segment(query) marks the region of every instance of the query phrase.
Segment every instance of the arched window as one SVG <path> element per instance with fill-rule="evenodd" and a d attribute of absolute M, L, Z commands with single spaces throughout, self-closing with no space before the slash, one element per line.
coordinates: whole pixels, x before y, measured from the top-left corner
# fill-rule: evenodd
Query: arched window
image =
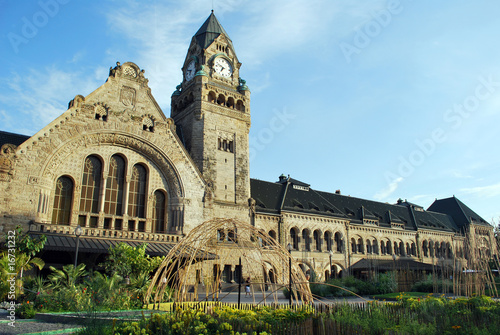
<path fill-rule="evenodd" d="M 85 160 L 83 175 L 82 180 L 81 196 L 80 205 L 80 211 L 84 212 L 97 213 L 99 212 L 99 194 L 101 186 L 102 174 L 102 165 L 101 160 L 94 156 L 88 156 Z"/>
<path fill-rule="evenodd" d="M 166 197 L 164 192 L 158 190 L 154 192 L 153 215 L 152 219 L 153 229 L 154 233 L 161 233 L 165 232 L 166 222 Z"/>
<path fill-rule="evenodd" d="M 435 242 L 431 241 L 429 243 L 429 255 L 430 257 L 434 257 L 434 243 Z"/>
<path fill-rule="evenodd" d="M 372 252 L 372 248 L 371 241 L 367 239 L 366 242 L 366 252 L 367 254 L 371 254 Z"/>
<path fill-rule="evenodd" d="M 315 230 L 313 234 L 314 236 L 315 248 L 316 249 L 314 250 L 321 251 L 321 235 L 320 231 L 316 230 Z"/>
<path fill-rule="evenodd" d="M 373 248 L 372 252 L 373 254 L 377 254 L 379 253 L 378 248 L 378 243 L 376 239 L 374 239 L 372 245 L 372 250 Z"/>
<path fill-rule="evenodd" d="M 393 253 L 392 248 L 391 241 L 387 241 L 386 244 L 386 253 L 390 255 L 394 254 Z"/>
<path fill-rule="evenodd" d="M 128 214 L 133 217 L 145 218 L 145 205 L 146 197 L 147 175 L 146 169 L 141 164 L 135 164 L 132 170 L 132 175 L 130 183 L 129 199 L 129 203 Z"/>
<path fill-rule="evenodd" d="M 336 251 L 338 252 L 342 252 L 343 251 L 342 238 L 339 232 L 336 232 L 334 236 L 335 243 L 336 247 Z"/>
<path fill-rule="evenodd" d="M 411 248 L 411 254 L 412 256 L 416 256 L 417 255 L 416 252 L 416 247 L 415 243 L 412 242 L 411 245 L 410 250 Z"/>
<path fill-rule="evenodd" d="M 331 233 L 328 231 L 327 230 L 324 234 L 324 238 L 327 249 L 327 251 L 331 251 L 332 249 L 332 244 Z"/>
<path fill-rule="evenodd" d="M 428 257 L 428 242 L 425 240 L 424 240 L 422 245 L 422 249 L 424 257 Z"/>
<path fill-rule="evenodd" d="M 106 187 L 105 200 L 104 211 L 106 214 L 117 215 L 123 215 L 123 196 L 124 188 L 125 166 L 125 162 L 123 158 L 117 155 L 114 155 L 111 157 L 109 170 Z"/>
<path fill-rule="evenodd" d="M 277 233 L 273 230 L 270 230 L 269 232 L 269 236 L 276 241 L 277 241 L 276 234 Z"/>
<path fill-rule="evenodd" d="M 351 252 L 353 253 L 357 253 L 356 240 L 353 238 L 351 238 Z"/>
<path fill-rule="evenodd" d="M 360 237 L 358 240 L 358 246 L 357 244 L 358 250 L 359 253 L 364 253 L 363 242 L 363 241 Z"/>
<path fill-rule="evenodd" d="M 305 229 L 302 231 L 302 235 L 304 242 L 304 246 L 306 251 L 310 251 L 311 249 L 310 243 L 311 244 L 309 232 L 307 229 Z"/>
<path fill-rule="evenodd" d="M 293 227 L 290 231 L 291 245 L 292 243 L 293 250 L 298 250 L 298 238 L 296 230 Z"/>
<path fill-rule="evenodd" d="M 56 184 L 54 202 L 52 218 L 52 224 L 70 224 L 71 216 L 71 209 L 73 198 L 73 187 L 74 189 L 73 181 L 68 177 L 63 176 L 57 179 Z"/>
<path fill-rule="evenodd" d="M 400 255 L 400 250 L 397 242 L 394 242 L 394 248 L 393 248 L 395 256 L 396 255 Z"/>
<path fill-rule="evenodd" d="M 381 253 L 382 255 L 386 254 L 386 245 L 384 241 L 381 241 L 380 246 Z"/>

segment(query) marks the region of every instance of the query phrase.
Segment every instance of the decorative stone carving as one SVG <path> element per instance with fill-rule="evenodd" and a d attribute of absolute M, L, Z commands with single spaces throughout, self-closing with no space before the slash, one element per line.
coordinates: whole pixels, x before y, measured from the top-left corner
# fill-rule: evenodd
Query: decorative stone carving
<path fill-rule="evenodd" d="M 136 92 L 135 89 L 131 88 L 132 87 L 123 86 L 120 92 L 120 102 L 121 102 L 126 106 L 131 106 L 135 105 L 136 96 Z"/>
<path fill-rule="evenodd" d="M 14 172 L 14 166 L 15 148 L 17 147 L 12 144 L 4 144 L 0 150 L 0 181 L 10 181 L 12 176 Z"/>

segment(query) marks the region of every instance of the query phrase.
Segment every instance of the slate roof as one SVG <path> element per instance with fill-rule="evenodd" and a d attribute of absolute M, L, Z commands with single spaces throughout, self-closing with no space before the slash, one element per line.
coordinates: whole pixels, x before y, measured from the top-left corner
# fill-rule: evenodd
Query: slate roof
<path fill-rule="evenodd" d="M 194 36 L 199 46 L 203 49 L 205 49 L 212 44 L 215 39 L 221 34 L 225 35 L 231 44 L 232 44 L 230 39 L 228 35 L 222 26 L 217 19 L 212 11 L 210 15 L 197 32 Z"/>
<path fill-rule="evenodd" d="M 427 209 L 430 211 L 447 214 L 452 217 L 458 228 L 462 229 L 471 223 L 483 225 L 488 225 L 490 224 L 486 221 L 471 209 L 454 196 L 452 197 L 438 200 L 436 199 L 432 205 Z"/>
<path fill-rule="evenodd" d="M 333 193 L 324 192 L 311 189 L 309 184 L 281 175 L 279 181 L 275 183 L 251 179 L 251 197 L 256 200 L 256 212 L 279 214 L 283 212 L 291 212 L 327 216 L 327 217 L 347 219 L 354 224 L 376 224 L 381 227 L 399 227 L 409 230 L 425 229 L 452 232 L 460 232 L 462 227 L 469 222 L 489 224 L 456 198 L 445 199 L 437 201 L 426 211 L 421 206 L 400 200 L 397 204 L 384 203 Z"/>
<path fill-rule="evenodd" d="M 20 145 L 28 139 L 30 138 L 30 136 L 19 134 L 12 133 L 8 132 L 0 131 L 0 147 L 5 144 L 12 144 L 16 146 Z"/>

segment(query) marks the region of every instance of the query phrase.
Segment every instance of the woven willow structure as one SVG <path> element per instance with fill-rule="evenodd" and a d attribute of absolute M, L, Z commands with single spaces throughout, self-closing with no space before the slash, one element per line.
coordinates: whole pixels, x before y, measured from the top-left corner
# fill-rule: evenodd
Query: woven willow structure
<path fill-rule="evenodd" d="M 254 226 L 231 219 L 213 219 L 196 227 L 169 252 L 157 271 L 149 287 L 147 297 L 153 297 L 153 303 L 163 302 L 166 298 L 177 302 L 211 300 L 215 299 L 223 300 L 224 295 L 231 291 L 238 291 L 238 282 L 244 282 L 249 276 L 252 284 L 252 291 L 263 293 L 262 300 L 256 303 L 265 303 L 276 302 L 283 288 L 289 288 L 289 270 L 290 254 L 285 248 L 264 232 L 258 230 Z M 294 302 L 306 302 L 313 301 L 308 281 L 297 263 L 292 258 L 291 262 L 292 292 L 292 298 Z M 221 284 L 224 289 L 222 293 L 218 288 Z M 239 265 L 241 257 L 241 268 Z"/>

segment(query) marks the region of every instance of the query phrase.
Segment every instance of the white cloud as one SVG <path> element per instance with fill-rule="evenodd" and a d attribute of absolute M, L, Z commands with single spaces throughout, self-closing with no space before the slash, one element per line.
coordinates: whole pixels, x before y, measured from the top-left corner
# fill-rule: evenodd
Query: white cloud
<path fill-rule="evenodd" d="M 85 95 L 91 92 L 98 84 L 97 82 L 88 78 L 83 72 L 66 72 L 54 66 L 50 66 L 42 70 L 28 69 L 26 73 L 21 74 L 17 73 L 13 73 L 7 78 L 1 78 L 10 89 L 9 94 L 0 95 L 0 103 L 13 109 L 21 113 L 17 115 L 18 120 L 12 121 L 2 113 L 2 119 L 6 121 L 6 125 L 3 126 L 4 130 L 31 135 L 40 129 L 40 127 L 49 123 L 67 109 L 68 102 L 77 94 L 81 94 Z M 19 122 L 19 120 L 31 120 L 27 122 Z M 68 87 L 72 88 L 71 92 L 68 92 Z M 69 97 L 68 94 L 74 94 Z"/>
<path fill-rule="evenodd" d="M 478 197 L 481 198 L 488 198 L 498 196 L 500 195 L 500 183 L 499 183 L 491 185 L 478 187 L 466 188 L 464 188 L 460 189 L 460 192 L 466 194 L 473 194 Z"/>
<path fill-rule="evenodd" d="M 394 180 L 384 189 L 380 191 L 374 195 L 374 199 L 380 201 L 386 201 L 391 194 L 395 192 L 398 187 L 399 184 L 403 181 L 403 177 L 399 177 Z"/>

